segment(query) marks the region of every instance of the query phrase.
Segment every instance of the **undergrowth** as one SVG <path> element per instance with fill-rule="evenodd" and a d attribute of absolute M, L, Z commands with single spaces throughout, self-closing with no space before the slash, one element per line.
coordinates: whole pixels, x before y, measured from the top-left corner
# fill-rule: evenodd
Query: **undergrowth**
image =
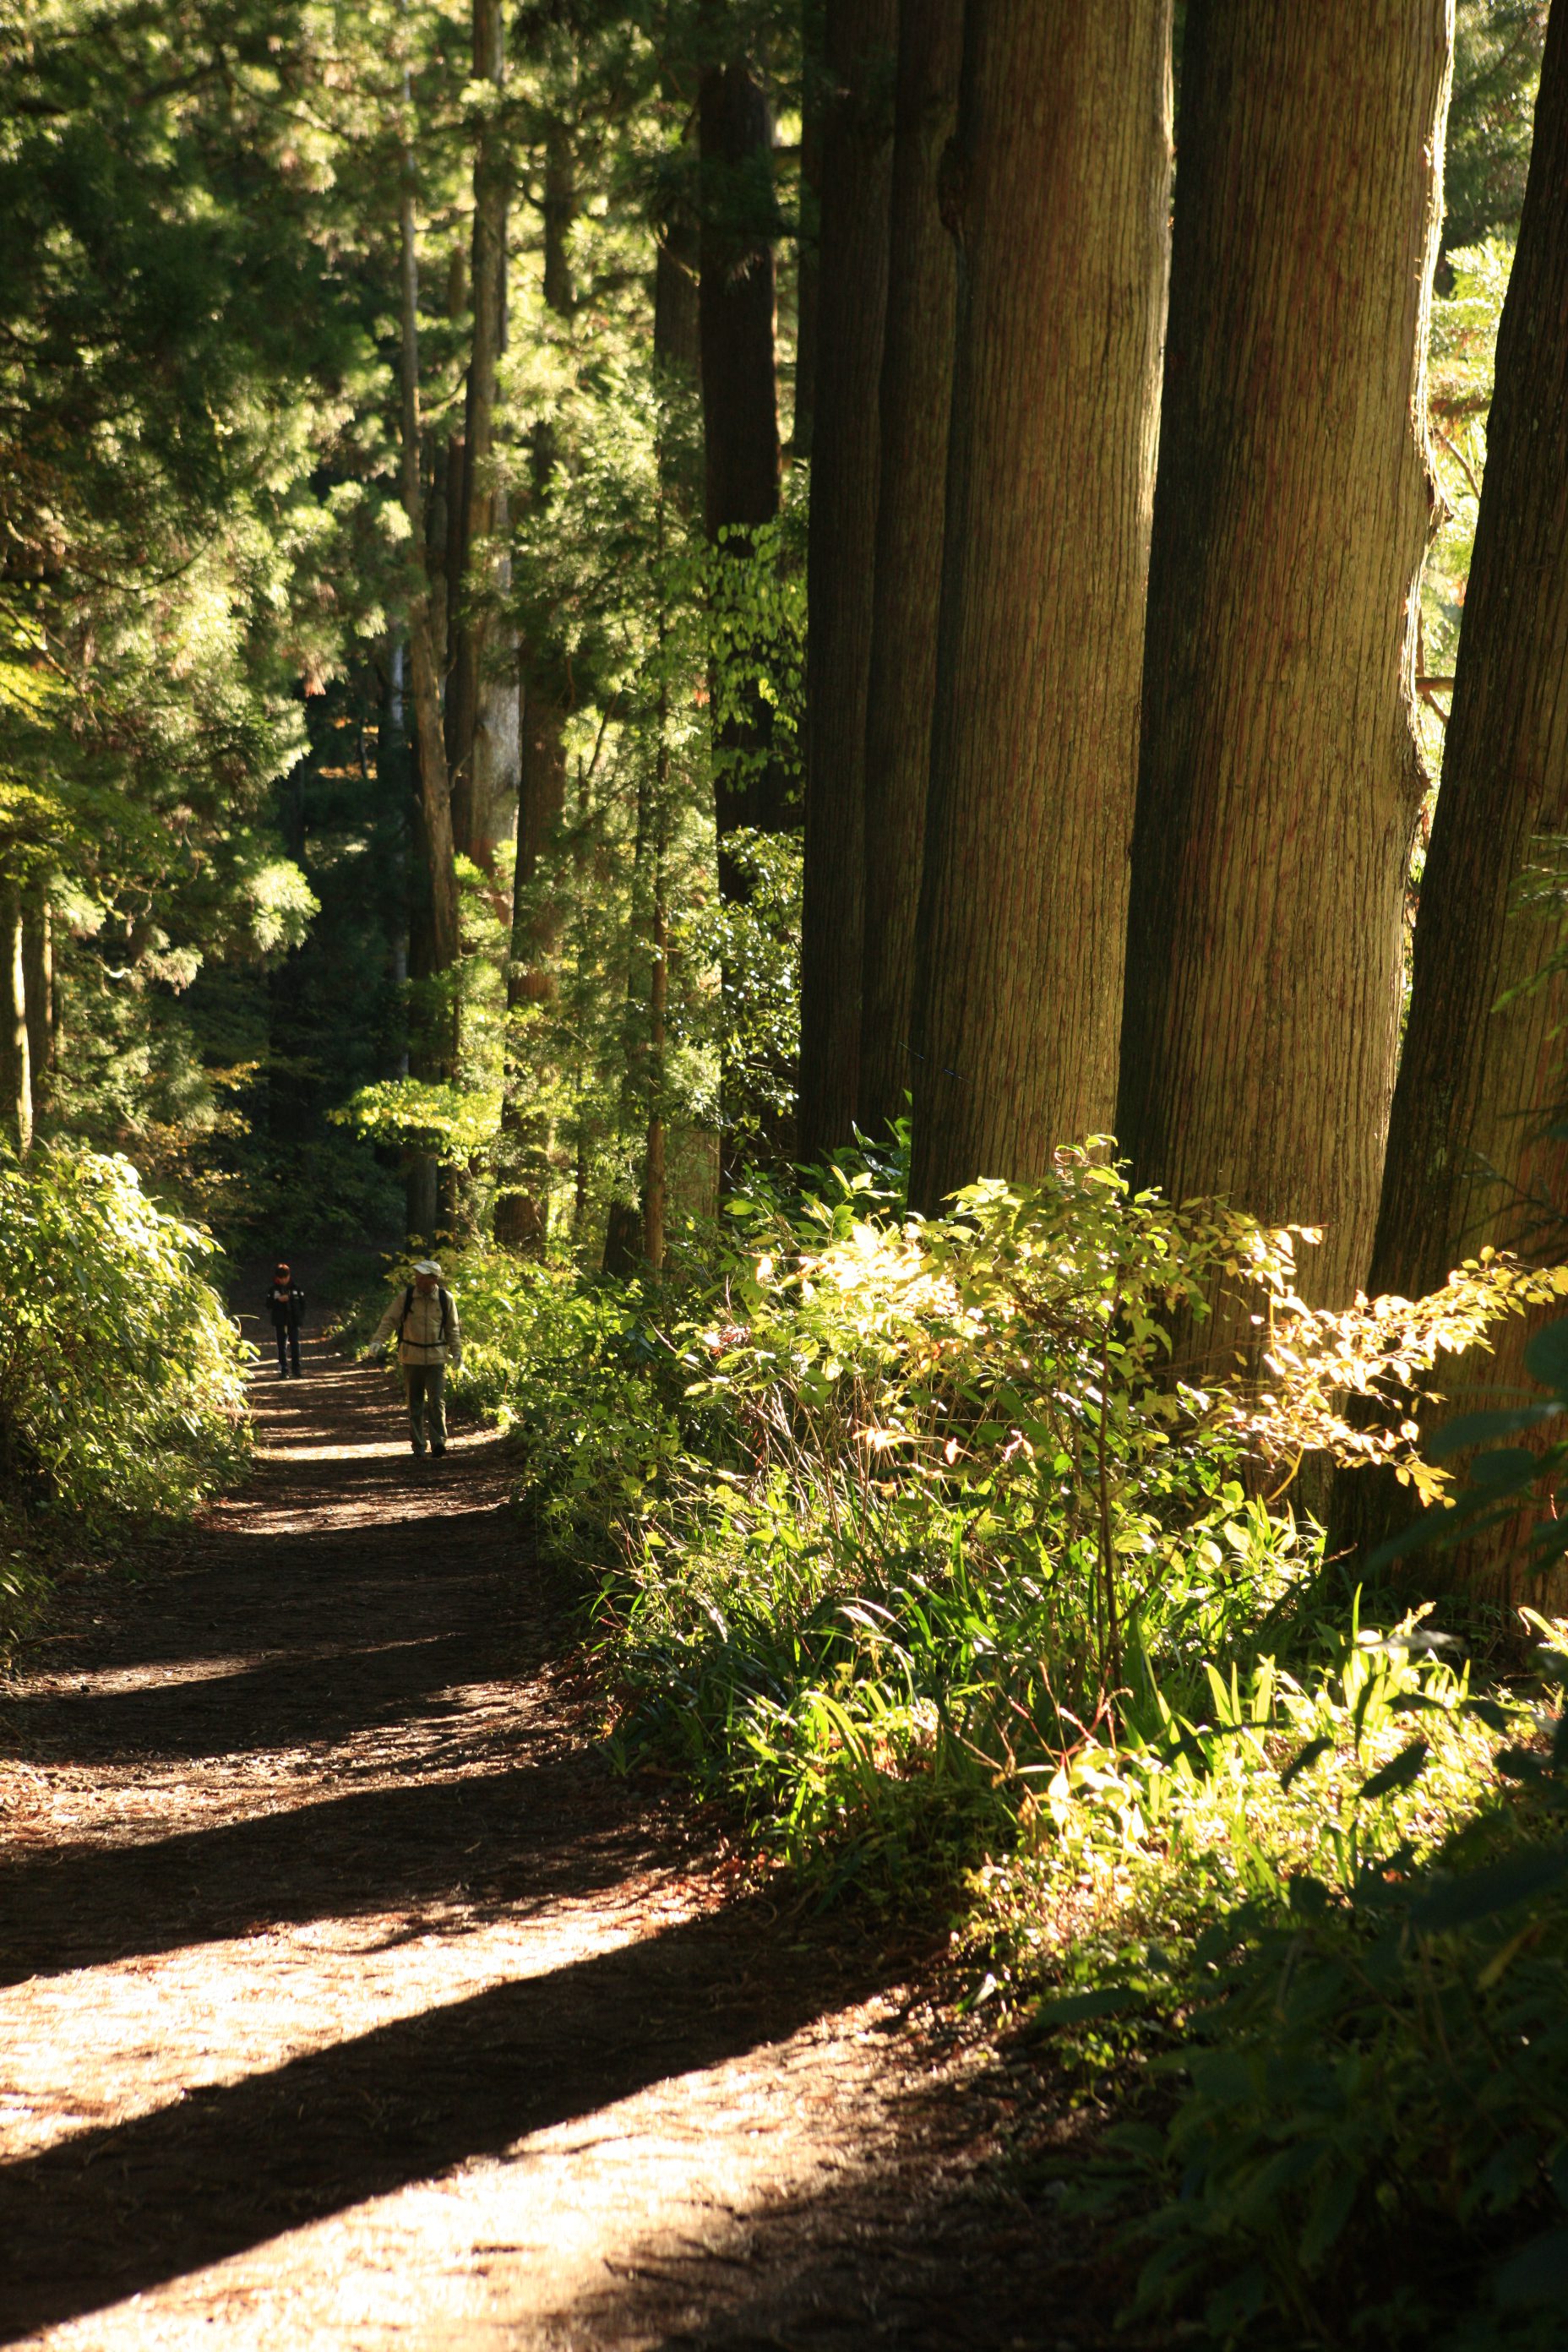
<path fill-rule="evenodd" d="M 623 1759 L 658 1758 L 743 1814 L 753 1843 L 818 1890 L 887 1904 L 960 1896 L 959 1945 L 977 1998 L 1043 2037 L 1082 2095 L 1133 2118 L 1092 2185 L 1143 2233 L 1142 2304 L 1203 2316 L 1213 2339 L 1540 2344 L 1553 2199 L 1568 2187 L 1568 2007 L 1556 1787 L 1559 1628 L 1538 1622 L 1552 1661 L 1539 1689 L 1484 1689 L 1429 1615 L 1337 1606 L 1312 1528 L 1289 1508 L 1289 1475 L 1304 1454 L 1392 1465 L 1427 1505 L 1441 1503 L 1447 1474 L 1424 1458 L 1415 1415 L 1444 1356 L 1475 1346 L 1495 1318 L 1554 1298 L 1568 1280 L 1484 1256 L 1432 1298 L 1313 1314 L 1295 1292 L 1295 1235 L 1209 1206 L 1174 1210 L 1082 1150 L 1026 1192 L 977 1185 L 940 1222 L 903 1218 L 892 1173 L 870 1161 L 836 1171 L 803 1208 L 753 1196 L 661 1282 L 619 1283 L 477 1251 L 453 1265 L 468 1343 L 453 1393 L 509 1426 L 542 1549 L 595 1575 L 594 1621 Z M 1172 1368 L 1210 1319 L 1255 1334 L 1247 1363 L 1200 1382 Z M 1436 2286 L 1400 2263 L 1431 2242 Z"/>
<path fill-rule="evenodd" d="M 240 1469 L 246 1455 L 241 1340 L 204 1270 L 215 1254 L 208 1237 L 150 1201 L 128 1160 L 58 1145 L 41 1148 L 25 1163 L 0 1157 L 0 1652 L 35 1617 L 61 1550 L 103 1543 L 137 1523 L 182 1517 Z"/>

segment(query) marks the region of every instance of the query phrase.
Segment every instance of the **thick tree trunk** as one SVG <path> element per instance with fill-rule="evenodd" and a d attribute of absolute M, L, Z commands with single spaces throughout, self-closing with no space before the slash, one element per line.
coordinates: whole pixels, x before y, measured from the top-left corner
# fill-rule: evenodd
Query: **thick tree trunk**
<path fill-rule="evenodd" d="M 959 290 L 936 702 L 919 940 L 912 1201 L 925 1212 L 981 1174 L 1026 1179 L 1043 1171 L 1056 1145 L 1109 1127 L 1113 1108 L 1128 866 L 1136 774 L 1143 614 L 1166 275 L 1170 152 L 1170 0 L 1065 0 L 1047 9 L 1018 0 L 969 0 L 957 142 L 944 178 L 945 210 L 959 241 Z"/>
<path fill-rule="evenodd" d="M 1568 6 L 1556 0 L 1548 27 L 1524 211 L 1498 341 L 1486 467 L 1432 838 L 1422 881 L 1409 1017 L 1392 1117 L 1370 1286 L 1415 1297 L 1442 1286 L 1451 1269 L 1489 1244 L 1547 1264 L 1568 1257 L 1568 1145 L 1549 1131 L 1563 1117 L 1568 984 L 1561 978 L 1521 995 L 1560 944 L 1561 839 L 1568 830 Z M 1530 1391 L 1521 1359 L 1531 1323 L 1516 1318 L 1502 1329 L 1495 1355 L 1465 1363 L 1462 1379 Z M 1336 1516 L 1345 1540 L 1377 1532 L 1375 1481 L 1346 1478 Z M 1458 1563 L 1473 1581 L 1507 1585 L 1509 1564 L 1495 1553 Z M 1529 911 L 1531 876 L 1546 868 L 1552 881 L 1536 913 Z M 1384 1506 L 1408 1516 L 1408 1499 L 1384 1495 Z"/>
<path fill-rule="evenodd" d="M 938 173 L 955 123 L 963 39 L 963 9 L 952 0 L 900 0 L 886 328 L 879 394 L 880 449 L 872 637 L 866 720 L 864 974 L 858 1116 L 866 1133 L 880 1136 L 901 1113 L 912 1085 L 910 1045 L 916 924 L 922 856 L 934 695 L 956 284 L 955 250 L 940 213 Z"/>
<path fill-rule="evenodd" d="M 506 143 L 493 114 L 484 114 L 477 130 L 473 170 L 474 210 L 471 264 L 473 310 L 471 350 L 466 391 L 462 496 L 456 577 L 458 601 L 453 618 L 453 661 L 446 704 L 446 734 L 452 781 L 454 835 L 458 849 L 488 870 L 496 845 L 486 834 L 490 804 L 479 770 L 484 755 L 477 748 L 484 701 L 484 666 L 490 623 L 479 582 L 469 578 L 474 548 L 491 535 L 497 515 L 491 469 L 497 370 L 504 332 L 508 180 Z M 473 0 L 473 78 L 500 93 L 505 84 L 504 24 L 500 0 Z"/>
<path fill-rule="evenodd" d="M 23 893 L 16 880 L 0 878 L 0 1134 L 23 1159 L 30 1152 L 33 1138 L 33 1101 L 25 970 Z"/>
<path fill-rule="evenodd" d="M 1435 503 L 1426 449 L 1424 350 L 1437 234 L 1450 43 L 1448 0 L 1321 0 L 1312 8 L 1280 8 L 1268 0 L 1189 0 L 1161 456 L 1152 563 L 1119 1129 L 1137 1180 L 1177 1198 L 1216 1193 L 1266 1220 L 1322 1226 L 1324 1244 L 1303 1254 L 1301 1286 L 1318 1301 L 1347 1302 L 1367 1274 L 1396 1051 L 1403 893 L 1423 779 L 1412 733 L 1412 609 Z M 1205 1336 L 1209 1353 L 1239 1336 L 1217 1323 Z"/>
<path fill-rule="evenodd" d="M 709 540 L 743 556 L 747 531 L 777 517 L 780 473 L 774 339 L 775 278 L 772 179 L 773 118 L 765 89 L 752 64 L 742 58 L 706 68 L 700 88 L 700 202 L 699 309 L 705 463 L 704 520 Z M 726 837 L 740 826 L 773 826 L 784 820 L 766 752 L 771 737 L 767 707 L 759 698 L 752 714 L 716 733 L 714 768 L 721 889 L 729 899 L 744 897 L 744 886 L 723 853 Z"/>
<path fill-rule="evenodd" d="M 867 692 L 870 663 L 879 460 L 878 417 L 888 280 L 892 138 L 891 96 L 898 37 L 898 0 L 827 0 L 825 48 L 818 355 L 813 447 L 808 577 L 805 850 L 802 949 L 802 1025 L 798 1149 L 807 1160 L 850 1142 L 858 1106 L 862 985 Z"/>

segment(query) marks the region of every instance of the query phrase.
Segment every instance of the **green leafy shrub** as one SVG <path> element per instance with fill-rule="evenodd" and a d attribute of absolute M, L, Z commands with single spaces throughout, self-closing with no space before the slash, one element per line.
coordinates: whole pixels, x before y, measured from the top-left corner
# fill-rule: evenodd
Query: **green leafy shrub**
<path fill-rule="evenodd" d="M 145 1195 L 130 1162 L 59 1145 L 41 1150 L 25 1164 L 0 1159 L 0 1470 L 8 1496 L 92 1528 L 126 1516 L 182 1514 L 237 1471 L 245 1457 L 243 1344 L 202 1269 L 214 1246 L 203 1233 L 165 1213 Z"/>

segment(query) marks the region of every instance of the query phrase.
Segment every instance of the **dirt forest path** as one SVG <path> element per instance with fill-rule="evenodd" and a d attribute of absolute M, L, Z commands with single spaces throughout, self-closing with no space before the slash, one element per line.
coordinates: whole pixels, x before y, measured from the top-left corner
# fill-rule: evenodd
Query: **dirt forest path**
<path fill-rule="evenodd" d="M 459 1433 L 444 1465 L 415 1470 L 392 1384 L 310 1342 L 298 1382 L 258 1373 L 258 1462 L 247 1486 L 135 1582 L 90 1578 L 0 1703 L 5 1803 L 0 1896 L 0 2343 L 55 2347 L 1075 2347 L 1102 2343 L 1103 2286 L 1073 2273 L 1049 2228 L 983 2169 L 1014 2105 L 1005 2075 L 924 2032 L 903 1983 L 910 1960 L 752 1895 L 728 1895 L 726 1865 L 674 1800 L 614 1776 L 578 1721 L 560 1606 L 526 1557 L 495 1440 Z"/>

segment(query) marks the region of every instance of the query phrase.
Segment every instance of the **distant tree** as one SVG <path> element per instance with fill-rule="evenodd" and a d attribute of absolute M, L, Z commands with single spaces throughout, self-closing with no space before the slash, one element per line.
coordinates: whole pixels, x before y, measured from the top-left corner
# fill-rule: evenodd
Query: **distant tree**
<path fill-rule="evenodd" d="M 872 639 L 867 694 L 865 805 L 865 926 L 858 1118 L 865 1133 L 879 1136 L 900 1113 L 912 1081 L 909 1050 L 915 945 L 935 689 L 956 283 L 955 247 L 940 215 L 939 170 L 955 122 L 963 41 L 963 8 L 952 0 L 900 0 L 885 353 L 879 389 L 879 460 Z"/>
<path fill-rule="evenodd" d="M 1261 1218 L 1321 1225 L 1325 1243 L 1304 1255 L 1303 1286 L 1318 1297 L 1347 1299 L 1367 1274 L 1395 1060 L 1405 866 L 1424 781 L 1412 730 L 1412 608 L 1435 504 L 1425 441 L 1424 357 L 1449 57 L 1447 0 L 1328 0 L 1304 10 L 1265 0 L 1188 0 L 1169 325 L 1152 561 L 1118 1133 L 1138 1179 L 1177 1198 L 1218 1193 Z"/>
<path fill-rule="evenodd" d="M 944 176 L 944 207 L 959 247 L 959 287 L 936 698 L 918 953 L 912 1200 L 929 1212 L 952 1189 L 985 1174 L 1024 1179 L 1045 1169 L 1056 1144 L 1110 1126 L 1113 1108 L 1162 326 L 1164 309 L 1170 165 L 1170 13 L 1167 0 L 1066 0 L 1047 9 L 1018 0 L 970 0 L 956 144 Z"/>
<path fill-rule="evenodd" d="M 1547 0 L 1458 0 L 1456 17 L 1454 77 L 1444 164 L 1445 215 L 1442 242 L 1446 252 L 1473 247 L 1491 234 L 1515 235 L 1518 228 L 1531 153 L 1531 119 L 1548 17 Z"/>

